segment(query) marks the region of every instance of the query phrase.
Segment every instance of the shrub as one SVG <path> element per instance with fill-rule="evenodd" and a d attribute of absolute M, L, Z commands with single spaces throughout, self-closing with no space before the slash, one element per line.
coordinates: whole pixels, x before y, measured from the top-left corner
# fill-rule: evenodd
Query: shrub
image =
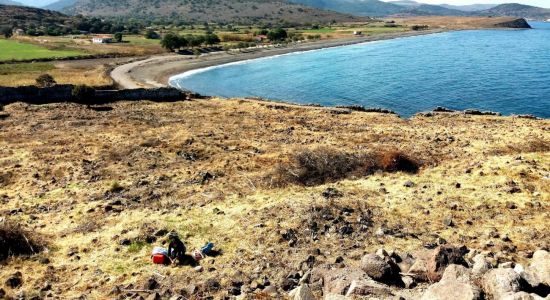
<path fill-rule="evenodd" d="M 336 181 L 355 176 L 365 176 L 377 171 L 417 173 L 421 163 L 398 151 L 375 151 L 359 154 L 350 153 L 330 148 L 323 147 L 311 150 L 301 150 L 290 155 L 288 161 L 280 163 L 266 178 L 266 183 L 270 186 L 284 186 L 290 184 L 295 184 L 307 186 L 313 186 Z"/>
<path fill-rule="evenodd" d="M 23 229 L 21 225 L 13 222 L 3 221 L 5 222 L 0 223 L 0 262 L 12 256 L 23 256 L 36 254 L 44 250 L 45 246 L 45 243 L 36 233 Z"/>
<path fill-rule="evenodd" d="M 338 180 L 354 174 L 365 173 L 372 169 L 373 161 L 365 156 L 361 157 L 356 155 L 329 148 L 319 148 L 311 150 L 302 150 L 292 155 L 288 163 L 279 165 L 275 171 L 272 178 L 275 184 L 279 186 L 290 183 L 294 183 L 307 186 L 312 186 Z"/>
<path fill-rule="evenodd" d="M 392 150 L 379 154 L 378 164 L 382 170 L 389 172 L 395 172 L 400 171 L 410 173 L 415 173 L 419 171 L 420 166 L 419 162 L 411 158 L 405 154 L 396 150 Z"/>
<path fill-rule="evenodd" d="M 52 76 L 48 74 L 43 74 L 36 78 L 36 85 L 43 88 L 46 87 L 51 87 L 55 85 L 56 83 L 55 79 Z"/>
<path fill-rule="evenodd" d="M 95 96 L 95 90 L 92 88 L 88 86 L 84 85 L 78 85 L 74 86 L 71 93 L 74 99 L 79 102 L 84 102 L 88 101 Z"/>

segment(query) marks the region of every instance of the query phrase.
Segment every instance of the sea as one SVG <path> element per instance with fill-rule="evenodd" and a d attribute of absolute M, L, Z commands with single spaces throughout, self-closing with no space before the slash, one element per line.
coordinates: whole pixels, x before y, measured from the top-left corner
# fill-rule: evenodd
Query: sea
<path fill-rule="evenodd" d="M 457 110 L 472 109 L 499 112 L 506 115 L 517 114 L 529 114 L 544 118 L 550 118 L 550 23 L 540 22 L 531 22 L 532 30 L 478 30 L 456 31 L 379 41 L 332 48 L 294 53 L 233 63 L 191 71 L 174 76 L 169 80 L 172 86 L 210 96 L 233 97 L 256 97 L 302 104 L 318 104 L 326 106 L 353 105 L 392 110 L 404 117 L 409 117 L 419 112 L 431 110 L 439 106 Z"/>

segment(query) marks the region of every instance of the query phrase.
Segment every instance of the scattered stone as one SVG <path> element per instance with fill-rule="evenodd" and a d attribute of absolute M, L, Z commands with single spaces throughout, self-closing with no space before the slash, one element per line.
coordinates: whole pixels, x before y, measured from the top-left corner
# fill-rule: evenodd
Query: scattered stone
<path fill-rule="evenodd" d="M 193 269 L 197 272 L 201 272 L 205 269 L 203 267 L 199 265 L 200 266 L 197 266 Z"/>
<path fill-rule="evenodd" d="M 388 280 L 392 278 L 393 272 L 391 266 L 384 259 L 379 256 L 375 254 L 366 254 L 361 260 L 361 267 L 364 272 L 370 277 L 375 280 L 383 282 Z"/>
<path fill-rule="evenodd" d="M 149 295 L 146 299 L 147 300 L 160 300 L 163 298 L 159 295 L 161 294 L 155 293 L 153 293 Z"/>
<path fill-rule="evenodd" d="M 22 274 L 21 272 L 17 272 L 10 276 L 9 276 L 5 283 L 6 285 L 7 286 L 13 289 L 20 287 L 23 283 Z"/>
<path fill-rule="evenodd" d="M 270 286 L 265 287 L 263 290 L 263 292 L 269 294 L 267 295 L 272 295 L 272 296 L 277 294 L 277 290 L 275 286 L 270 285 Z"/>
<path fill-rule="evenodd" d="M 416 286 L 416 282 L 413 277 L 409 276 L 402 276 L 401 280 L 402 280 L 405 289 L 411 289 L 415 287 Z"/>
<path fill-rule="evenodd" d="M 329 187 L 324 191 L 322 192 L 322 196 L 327 199 L 339 198 L 343 196 L 343 194 L 338 190 L 334 188 Z"/>
<path fill-rule="evenodd" d="M 154 290 L 159 288 L 160 286 L 160 284 L 152 277 L 150 278 L 149 278 L 145 284 L 144 288 L 147 290 Z"/>
<path fill-rule="evenodd" d="M 473 260 L 472 270 L 472 274 L 476 276 L 480 276 L 484 274 L 489 270 L 491 266 L 487 260 L 486 260 L 485 256 L 481 254 L 477 254 L 472 260 Z"/>
<path fill-rule="evenodd" d="M 131 245 L 132 241 L 129 239 L 125 239 L 127 238 L 123 239 L 122 239 L 119 244 L 123 246 L 127 246 Z"/>
<path fill-rule="evenodd" d="M 491 296 L 495 299 L 499 299 L 504 298 L 507 294 L 511 293 L 520 292 L 520 283 L 521 277 L 516 272 L 509 268 L 503 269 L 493 269 L 486 273 L 483 277 L 482 285 L 486 293 Z"/>
<path fill-rule="evenodd" d="M 411 181 L 406 181 L 404 184 L 405 187 L 411 188 L 415 186 L 415 183 Z"/>
<path fill-rule="evenodd" d="M 498 266 L 498 268 L 512 268 L 514 267 L 514 263 L 512 262 L 503 262 L 505 263 L 500 263 Z"/>
<path fill-rule="evenodd" d="M 315 296 L 314 296 L 309 287 L 307 284 L 303 284 L 290 292 L 289 297 L 294 300 L 316 300 Z"/>
<path fill-rule="evenodd" d="M 452 217 L 448 216 L 447 216 L 443 218 L 443 225 L 450 227 L 454 226 L 454 223 Z"/>
<path fill-rule="evenodd" d="M 208 279 L 205 283 L 204 285 L 206 290 L 209 292 L 213 292 L 218 291 L 221 287 L 220 282 L 215 279 Z"/>
<path fill-rule="evenodd" d="M 41 258 L 40 257 L 39 262 L 40 264 L 44 264 L 45 265 L 50 264 L 50 260 L 47 258 L 43 258 L 45 257 Z"/>

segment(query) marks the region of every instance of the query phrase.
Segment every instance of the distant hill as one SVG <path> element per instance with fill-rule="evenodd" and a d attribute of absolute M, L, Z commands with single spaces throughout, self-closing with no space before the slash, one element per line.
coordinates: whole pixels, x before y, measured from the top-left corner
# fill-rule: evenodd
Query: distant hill
<path fill-rule="evenodd" d="M 472 12 L 485 10 L 490 9 L 498 5 L 496 4 L 481 4 L 461 5 L 457 5 L 441 4 L 440 6 L 451 9 L 464 11 L 467 12 Z"/>
<path fill-rule="evenodd" d="M 387 2 L 376 0 L 289 0 L 292 2 L 320 8 L 333 10 L 352 14 L 368 16 L 410 15 L 418 16 L 435 15 L 447 16 L 452 15 L 461 16 L 467 14 L 464 12 L 459 10 L 451 9 L 436 5 L 423 4 L 415 1 L 407 0 L 402 0 Z"/>
<path fill-rule="evenodd" d="M 543 20 L 550 19 L 550 9 L 548 9 L 526 5 L 513 3 L 511 4 L 505 4 L 499 5 L 490 9 L 485 10 L 478 12 L 483 15 L 500 16 L 509 16 Z"/>
<path fill-rule="evenodd" d="M 419 6 L 422 4 L 420 3 L 415 1 L 409 0 L 395 0 L 393 1 L 389 1 L 389 3 L 395 4 L 397 5 L 411 7 Z"/>
<path fill-rule="evenodd" d="M 10 5 L 19 6 L 23 6 L 25 5 L 19 2 L 8 0 L 0 0 L 0 5 Z"/>
<path fill-rule="evenodd" d="M 38 28 L 44 27 L 45 28 L 54 26 L 55 27 L 61 27 L 72 21 L 72 17 L 70 17 L 58 12 L 22 6 L 0 5 L 0 25 L 6 25 L 20 28 L 24 28 L 32 26 Z"/>
<path fill-rule="evenodd" d="M 77 0 L 59 0 L 43 7 L 45 9 L 53 10 L 58 11 L 62 11 L 62 10 L 71 6 L 75 4 Z"/>
<path fill-rule="evenodd" d="M 179 0 L 62 0 L 46 7 L 59 10 L 65 13 L 73 15 L 81 14 L 87 16 L 116 17 L 131 17 L 143 20 L 152 20 L 156 18 L 164 18 L 170 20 L 195 23 L 203 22 L 264 23 L 289 23 L 296 24 L 342 22 L 364 21 L 366 18 L 306 6 L 277 0 L 190 0 L 183 1 Z"/>

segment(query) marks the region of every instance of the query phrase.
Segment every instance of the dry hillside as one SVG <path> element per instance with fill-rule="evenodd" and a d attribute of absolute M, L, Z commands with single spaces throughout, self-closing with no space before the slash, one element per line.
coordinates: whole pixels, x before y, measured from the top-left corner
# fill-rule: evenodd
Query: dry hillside
<path fill-rule="evenodd" d="M 127 102 L 94 109 L 74 104 L 29 105 L 14 103 L 0 112 L 0 222 L 16 223 L 30 240 L 46 250 L 36 255 L 11 257 L 0 267 L 0 287 L 10 298 L 18 295 L 92 299 L 149 297 L 151 289 L 167 299 L 176 294 L 214 297 L 242 292 L 266 300 L 271 293 L 276 300 L 286 293 L 288 278 L 308 266 L 355 266 L 363 254 L 381 248 L 406 252 L 445 243 L 490 251 L 494 263 L 510 260 L 522 262 L 536 249 L 549 246 L 550 168 L 550 121 L 523 118 L 450 114 L 402 119 L 394 115 L 241 100 L 201 100 L 173 103 Z M 153 246 L 163 244 L 168 230 L 178 230 L 190 250 L 211 240 L 220 253 L 201 261 L 202 273 L 189 266 L 167 267 L 152 265 L 148 257 Z M 388 165 L 384 158 L 405 156 L 411 165 Z M 11 288 L 4 282 L 18 271 L 21 284 Z"/>

